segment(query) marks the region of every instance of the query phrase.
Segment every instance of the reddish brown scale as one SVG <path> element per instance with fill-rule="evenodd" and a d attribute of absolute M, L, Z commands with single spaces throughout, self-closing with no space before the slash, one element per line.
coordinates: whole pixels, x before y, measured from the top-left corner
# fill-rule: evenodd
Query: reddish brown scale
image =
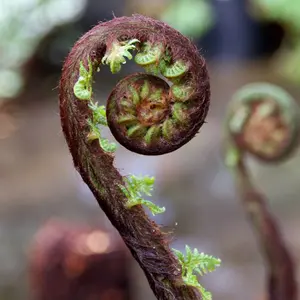
<path fill-rule="evenodd" d="M 127 200 L 118 185 L 125 185 L 121 175 L 113 165 L 113 155 L 102 150 L 97 139 L 90 143 L 87 139 L 90 129 L 86 120 L 91 117 L 92 113 L 88 106 L 88 101 L 80 101 L 74 96 L 73 88 L 78 78 L 80 60 L 87 67 L 87 60 L 89 56 L 94 61 L 100 62 L 106 50 L 115 39 L 126 39 L 136 38 L 143 42 L 148 41 L 152 42 L 159 41 L 171 48 L 173 59 L 180 58 L 194 63 L 189 68 L 190 80 L 194 89 L 193 97 L 195 104 L 189 117 L 192 123 L 191 129 L 186 132 L 185 136 L 179 136 L 179 141 L 174 144 L 174 149 L 184 139 L 188 140 L 192 138 L 203 123 L 208 110 L 210 93 L 209 80 L 204 60 L 198 53 L 197 49 L 189 40 L 173 29 L 161 22 L 141 16 L 136 15 L 132 17 L 116 18 L 108 22 L 102 23 L 96 26 L 82 37 L 73 47 L 64 64 L 59 87 L 60 99 L 60 112 L 62 128 L 70 150 L 76 168 L 93 193 L 100 206 L 119 233 L 144 272 L 157 299 L 164 300 L 170 299 L 183 300 L 199 300 L 203 298 L 197 288 L 186 285 L 182 280 L 180 264 L 173 254 L 169 247 L 169 242 L 159 228 L 146 214 L 141 206 L 136 206 L 128 210 L 125 204 Z"/>

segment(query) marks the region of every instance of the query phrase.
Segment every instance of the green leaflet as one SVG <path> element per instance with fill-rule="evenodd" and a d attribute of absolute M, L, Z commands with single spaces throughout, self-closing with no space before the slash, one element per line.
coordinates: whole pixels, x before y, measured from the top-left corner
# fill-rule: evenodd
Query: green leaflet
<path fill-rule="evenodd" d="M 183 102 L 189 100 L 193 92 L 192 88 L 191 87 L 180 84 L 173 84 L 171 88 L 172 94 L 175 98 L 175 99 Z"/>
<path fill-rule="evenodd" d="M 129 50 L 135 50 L 136 48 L 137 47 L 133 44 L 140 42 L 139 41 L 138 39 L 132 39 L 132 40 L 121 42 L 115 41 L 117 42 L 112 43 L 112 45 L 106 52 L 103 58 L 102 59 L 102 64 L 110 65 L 110 69 L 112 74 L 118 73 L 121 69 L 121 65 L 126 63 L 126 59 L 127 57 L 130 61 L 132 59 L 132 55 Z"/>
<path fill-rule="evenodd" d="M 85 68 L 82 61 L 80 61 L 79 72 L 79 77 L 73 88 L 74 95 L 79 99 L 82 100 L 91 100 L 92 94 L 92 87 L 93 67 L 90 58 L 88 58 L 88 69 L 85 69 Z"/>
<path fill-rule="evenodd" d="M 142 66 L 146 66 L 152 64 L 156 64 L 160 59 L 163 53 L 163 49 L 161 45 L 150 45 L 149 43 L 145 43 L 145 44 L 143 47 L 141 52 L 137 53 L 135 57 L 135 61 L 138 65 Z"/>
<path fill-rule="evenodd" d="M 175 78 L 181 76 L 188 71 L 188 67 L 185 62 L 178 60 L 180 61 L 177 61 L 171 65 L 170 66 L 166 66 L 162 72 L 162 75 L 166 77 L 167 78 Z"/>
<path fill-rule="evenodd" d="M 152 141 L 153 140 L 158 138 L 161 134 L 161 126 L 159 125 L 152 125 L 148 130 L 144 138 L 145 142 L 148 144 L 150 144 Z"/>
<path fill-rule="evenodd" d="M 87 138 L 91 141 L 97 139 L 99 140 L 99 144 L 104 151 L 110 153 L 115 152 L 117 147 L 118 146 L 114 143 L 109 141 L 108 139 L 101 136 L 101 130 L 100 126 L 107 126 L 107 122 L 106 115 L 105 106 L 98 106 L 98 103 L 94 103 L 90 102 L 88 107 L 92 110 L 93 114 L 93 115 L 92 119 L 88 119 L 88 124 L 90 127 L 90 133 L 89 133 Z"/>
<path fill-rule="evenodd" d="M 150 196 L 153 189 L 155 179 L 154 177 L 142 176 L 141 177 L 133 175 L 130 175 L 124 178 L 125 186 L 119 185 L 120 188 L 128 200 L 127 199 L 126 207 L 130 208 L 136 205 L 145 205 L 151 212 L 154 215 L 162 213 L 165 211 L 165 207 L 160 207 L 156 205 L 152 202 L 148 200 L 143 199 L 142 196 L 144 194 Z"/>
<path fill-rule="evenodd" d="M 182 252 L 175 249 L 172 249 L 179 261 L 181 265 L 182 269 L 182 277 L 185 283 L 189 285 L 197 287 L 200 291 L 204 300 L 211 300 L 212 298 L 211 293 L 201 286 L 198 280 L 196 275 L 197 273 L 202 276 L 208 273 L 213 271 L 220 266 L 221 260 L 217 258 L 203 253 L 199 253 L 197 248 L 192 251 L 188 245 L 185 246 L 186 254 L 185 256 Z"/>

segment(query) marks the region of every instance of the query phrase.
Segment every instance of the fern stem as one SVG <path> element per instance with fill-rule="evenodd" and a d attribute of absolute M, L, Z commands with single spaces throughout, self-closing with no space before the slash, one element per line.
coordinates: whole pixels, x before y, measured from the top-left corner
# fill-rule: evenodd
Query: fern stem
<path fill-rule="evenodd" d="M 242 156 L 241 156 L 234 169 L 235 178 L 245 212 L 256 235 L 260 247 L 264 256 L 267 268 L 268 277 L 267 288 L 268 292 L 267 296 L 267 300 L 297 300 L 297 287 L 295 277 L 295 270 L 291 255 L 282 237 L 279 227 L 275 218 L 268 209 L 267 204 L 262 194 L 258 192 L 251 181 L 247 167 Z"/>
<path fill-rule="evenodd" d="M 138 42 L 151 44 L 162 43 L 164 54 L 171 52 L 172 57 L 164 58 L 163 70 L 167 70 L 172 76 L 181 76 L 179 80 L 188 81 L 192 86 L 192 91 L 187 108 L 188 125 L 179 123 L 171 126 L 167 132 L 167 139 L 161 134 L 148 133 L 146 141 L 142 136 L 150 126 L 162 126 L 165 118 L 170 118 L 169 110 L 174 106 L 167 90 L 167 83 L 152 75 L 132 75 L 127 77 L 128 81 L 124 85 L 124 79 L 117 86 L 110 96 L 107 107 L 107 117 L 108 125 L 118 141 L 127 148 L 138 153 L 153 155 L 158 155 L 176 150 L 190 140 L 197 132 L 203 123 L 208 111 L 210 96 L 209 80 L 204 60 L 190 40 L 162 22 L 141 16 L 135 15 L 131 17 L 122 17 L 97 25 L 87 33 L 75 44 L 65 62 L 60 82 L 60 112 L 62 128 L 72 156 L 75 167 L 91 190 L 99 204 L 113 225 L 117 229 L 133 256 L 142 268 L 155 295 L 160 300 L 202 300 L 201 292 L 195 287 L 186 284 L 183 279 L 179 262 L 170 249 L 168 238 L 146 214 L 141 205 L 127 206 L 128 200 L 126 191 L 119 188 L 125 185 L 125 180 L 113 164 L 114 156 L 105 144 L 100 148 L 98 139 L 99 133 L 87 120 L 94 120 L 90 102 L 93 95 L 91 87 L 93 73 L 101 64 L 109 64 L 112 73 L 118 72 L 126 58 L 131 59 L 132 55 L 129 51 L 135 48 L 133 44 Z M 183 70 L 173 70 L 171 64 L 168 68 L 168 58 L 177 61 L 182 57 L 185 61 Z M 125 118 L 135 121 L 135 117 L 141 121 L 140 128 L 134 123 L 123 122 Z M 163 68 L 154 64 L 155 68 Z M 140 105 L 137 109 L 134 105 Z M 131 113 L 137 114 L 132 117 Z M 187 72 L 182 76 L 183 71 Z"/>
<path fill-rule="evenodd" d="M 283 239 L 277 222 L 268 209 L 266 200 L 256 189 L 251 180 L 245 161 L 245 156 L 249 154 L 261 161 L 274 164 L 288 159 L 298 145 L 299 139 L 300 110 L 293 98 L 284 90 L 277 86 L 267 83 L 252 83 L 243 87 L 235 93 L 229 106 L 226 127 L 226 139 L 227 147 L 226 164 L 233 169 L 238 189 L 240 193 L 244 209 L 257 238 L 265 259 L 268 275 L 268 300 L 297 300 L 297 288 L 295 278 L 295 272 L 291 255 Z"/>

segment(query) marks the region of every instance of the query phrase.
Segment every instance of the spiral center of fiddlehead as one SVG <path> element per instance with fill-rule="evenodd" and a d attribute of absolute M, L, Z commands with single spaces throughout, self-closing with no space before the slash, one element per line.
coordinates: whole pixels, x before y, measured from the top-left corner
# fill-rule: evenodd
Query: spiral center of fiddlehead
<path fill-rule="evenodd" d="M 131 143 L 135 145 L 135 151 L 153 151 L 153 153 L 160 148 L 163 143 L 174 140 L 179 131 L 185 130 L 189 123 L 188 106 L 183 103 L 177 103 L 170 94 L 169 87 L 165 81 L 156 76 L 145 74 L 134 74 L 119 82 L 109 98 L 107 112 L 108 123 L 116 139 L 124 145 Z"/>
<path fill-rule="evenodd" d="M 169 112 L 169 104 L 167 100 L 167 94 L 165 90 L 157 84 L 155 86 L 154 84 L 150 85 L 147 79 L 140 88 L 141 92 L 140 94 L 141 98 L 141 102 L 137 106 L 137 116 L 141 124 L 145 126 L 150 126 L 159 124 L 167 115 Z M 151 88 L 148 87 L 151 86 Z"/>
<path fill-rule="evenodd" d="M 243 88 L 235 95 L 233 104 L 231 105 L 228 122 L 228 129 L 234 141 L 239 149 L 249 152 L 259 158 L 264 160 L 271 161 L 281 159 L 291 152 L 298 141 L 299 123 L 299 110 L 290 95 L 278 87 L 268 84 L 253 84 Z"/>
<path fill-rule="evenodd" d="M 280 153 L 283 147 L 287 144 L 290 139 L 290 133 L 288 127 L 285 121 L 280 114 L 279 108 L 275 103 L 271 101 L 264 101 L 257 101 L 252 107 L 252 111 L 251 116 L 248 120 L 244 126 L 244 132 L 241 141 L 247 147 L 252 148 L 252 151 L 255 151 L 261 155 L 265 155 L 276 156 L 276 154 Z"/>
<path fill-rule="evenodd" d="M 139 75 L 134 77 L 131 84 L 124 91 L 123 97 L 118 102 L 120 116 L 117 123 L 126 125 L 130 124 L 134 125 L 141 124 L 141 126 L 147 127 L 159 124 L 168 114 L 170 109 L 168 101 L 167 87 L 164 82 L 156 77 L 152 76 Z"/>

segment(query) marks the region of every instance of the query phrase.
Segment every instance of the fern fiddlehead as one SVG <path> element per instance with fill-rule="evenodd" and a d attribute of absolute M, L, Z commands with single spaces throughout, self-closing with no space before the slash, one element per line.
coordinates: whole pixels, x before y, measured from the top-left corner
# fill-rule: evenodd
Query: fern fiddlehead
<path fill-rule="evenodd" d="M 193 282 L 183 278 L 181 263 L 169 248 L 168 241 L 157 225 L 145 214 L 141 205 L 146 205 L 153 214 L 161 213 L 165 210 L 142 198 L 142 194 L 150 195 L 154 180 L 150 177 L 139 178 L 133 175 L 123 177 L 113 165 L 115 144 L 102 137 L 101 126 L 108 126 L 118 142 L 130 150 L 140 154 L 159 155 L 174 151 L 192 139 L 204 122 L 209 107 L 210 95 L 209 79 L 204 61 L 191 41 L 162 22 L 138 15 L 130 17 L 122 17 L 97 25 L 82 37 L 73 47 L 64 64 L 60 84 L 60 112 L 62 127 L 76 168 L 93 193 L 99 204 L 119 233 L 144 272 L 154 293 L 158 299 L 202 299 L 203 293 L 192 276 Z M 119 82 L 109 96 L 106 108 L 93 102 L 92 82 L 94 73 L 107 64 L 113 74 L 118 72 L 127 59 L 133 59 L 133 51 L 137 51 L 134 61 L 146 70 L 147 74 L 139 73 L 130 75 Z M 163 75 L 167 80 L 160 79 Z"/>
<path fill-rule="evenodd" d="M 235 143 L 243 152 L 247 152 L 253 155 L 262 161 L 271 162 L 281 161 L 289 157 L 289 154 L 295 149 L 299 139 L 299 109 L 292 97 L 287 92 L 280 88 L 271 84 L 263 83 L 254 83 L 244 87 L 236 93 L 233 97 L 230 107 L 227 127 L 231 137 Z"/>
<path fill-rule="evenodd" d="M 299 140 L 300 118 L 299 107 L 288 93 L 279 87 L 266 83 L 253 83 L 242 88 L 234 95 L 230 105 L 226 122 L 227 131 L 226 142 L 228 147 L 225 159 L 226 163 L 233 171 L 237 186 L 241 196 L 244 209 L 257 237 L 259 245 L 263 253 L 268 274 L 267 295 L 267 300 L 297 300 L 297 287 L 295 279 L 295 270 L 291 255 L 282 237 L 278 224 L 268 208 L 267 203 L 262 194 L 258 192 L 250 177 L 249 171 L 245 162 L 245 154 L 250 154 L 261 161 L 269 163 L 277 163 L 287 159 L 295 149 Z"/>

